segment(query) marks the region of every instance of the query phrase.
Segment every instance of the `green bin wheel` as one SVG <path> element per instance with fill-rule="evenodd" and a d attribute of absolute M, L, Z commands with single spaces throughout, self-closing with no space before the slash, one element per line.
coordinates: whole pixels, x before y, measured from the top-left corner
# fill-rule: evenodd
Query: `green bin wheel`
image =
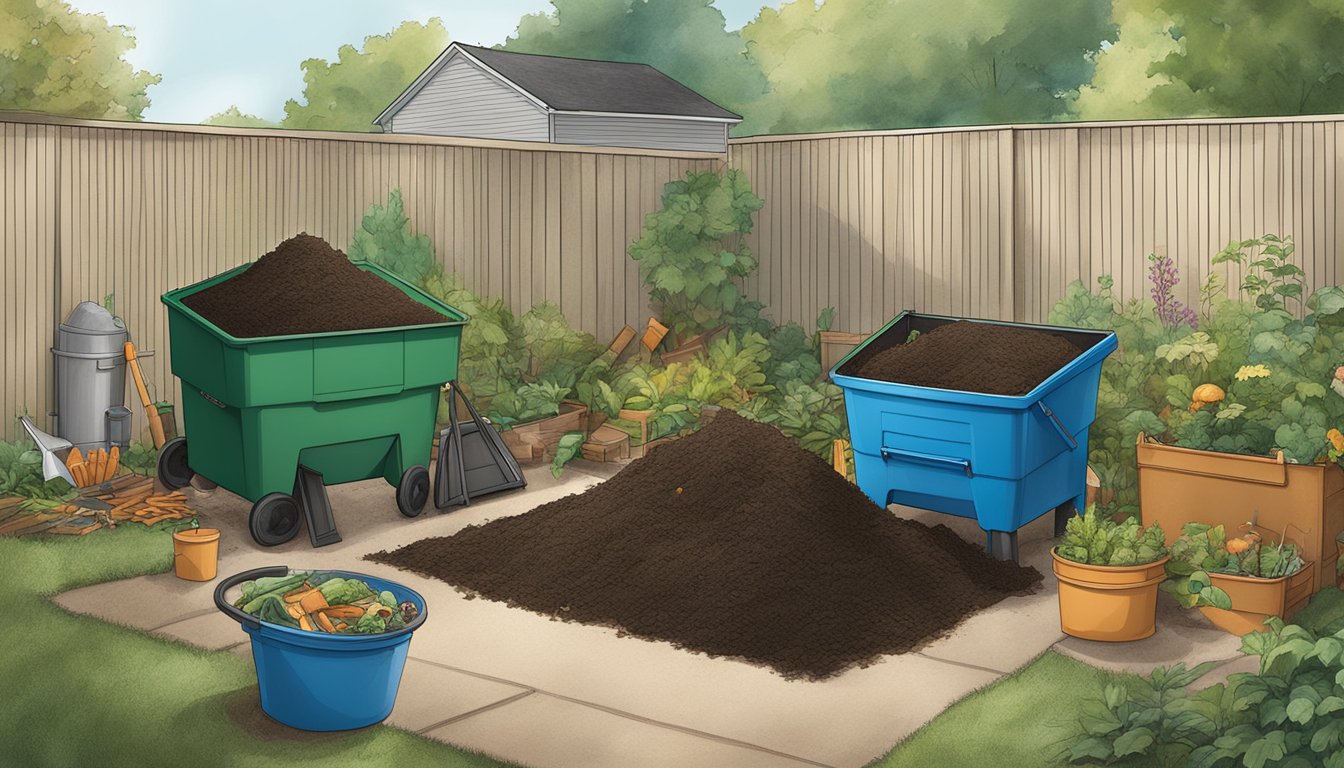
<path fill-rule="evenodd" d="M 396 498 L 399 511 L 405 516 L 411 518 L 419 516 L 422 512 L 430 495 L 430 479 L 428 470 L 424 466 L 416 465 L 407 469 L 398 484 Z"/>
<path fill-rule="evenodd" d="M 279 492 L 273 492 L 264 496 L 253 505 L 249 518 L 249 527 L 254 540 L 264 546 L 274 546 L 290 541 L 298 532 L 302 516 L 299 504 L 292 496 Z"/>
<path fill-rule="evenodd" d="M 189 484 L 195 473 L 190 469 L 188 461 L 188 448 L 186 438 L 179 436 L 165 443 L 159 452 L 157 459 L 157 477 L 169 490 L 176 490 Z"/>

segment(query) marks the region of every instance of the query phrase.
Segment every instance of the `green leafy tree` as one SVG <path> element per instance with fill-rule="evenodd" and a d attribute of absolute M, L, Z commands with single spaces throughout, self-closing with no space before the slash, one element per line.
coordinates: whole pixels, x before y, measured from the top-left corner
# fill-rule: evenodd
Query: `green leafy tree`
<path fill-rule="evenodd" d="M 1078 92 L 1074 105 L 1079 115 L 1087 119 L 1184 117 L 1204 115 L 1233 116 L 1310 114 L 1344 112 L 1344 4 L 1336 2 L 1289 2 L 1285 0 L 1232 0 L 1210 4 L 1195 0 L 1115 0 L 1114 21 L 1118 30 L 1113 43 L 1097 55 L 1095 78 Z"/>
<path fill-rule="evenodd" d="M 0 0 L 0 108 L 32 110 L 84 118 L 139 120 L 150 102 L 146 88 L 161 81 L 158 75 L 134 68 L 122 57 L 137 44 L 128 28 L 109 24 L 104 16 L 75 12 L 67 2 L 43 0 Z"/>
<path fill-rule="evenodd" d="M 747 300 L 735 280 L 745 277 L 755 270 L 758 263 L 743 239 L 753 228 L 752 216 L 765 202 L 752 193 L 745 177 L 735 169 L 721 175 L 712 171 L 688 173 L 686 179 L 669 182 L 664 188 L 662 209 L 647 215 L 641 238 L 630 246 L 629 254 L 639 265 L 642 280 L 650 289 L 650 296 L 660 308 L 664 322 L 670 323 L 679 340 L 726 323 L 740 330 L 753 330 L 762 305 Z"/>
<path fill-rule="evenodd" d="M 846 2 L 796 2 L 765 9 L 741 31 L 749 50 L 769 76 L 770 93 L 760 106 L 757 118 L 779 132 L 1045 121 L 1068 115 L 1066 94 L 1090 81 L 1093 55 L 1111 35 L 1110 0 L 1081 0 L 1065 3 L 1048 0 L 850 0 Z"/>
<path fill-rule="evenodd" d="M 766 90 L 766 78 L 748 53 L 740 33 L 727 29 L 722 13 L 708 0 L 551 0 L 551 11 L 523 16 L 515 33 L 502 47 L 507 51 L 649 64 L 713 101 L 748 118 L 735 132 L 743 135 L 764 127 L 753 118 L 751 106 Z"/>
<path fill-rule="evenodd" d="M 385 108 L 443 51 L 451 40 L 440 18 L 431 18 L 426 24 L 406 21 L 387 34 L 365 38 L 362 50 L 348 44 L 341 47 L 334 63 L 318 57 L 301 62 L 305 84 L 302 103 L 291 99 L 285 105 L 284 127 L 300 129 L 369 132 L 375 130 L 372 120 Z"/>
<path fill-rule="evenodd" d="M 355 232 L 348 253 L 350 259 L 370 261 L 388 269 L 414 284 L 419 285 L 442 273 L 428 235 L 413 233 L 409 219 L 405 212 L 401 190 L 397 188 L 391 191 L 386 206 L 371 205 L 362 220 L 360 228 Z"/>
<path fill-rule="evenodd" d="M 243 113 L 236 105 L 232 105 L 225 110 L 209 117 L 201 122 L 206 125 L 253 128 L 278 128 L 281 124 L 247 113 Z"/>

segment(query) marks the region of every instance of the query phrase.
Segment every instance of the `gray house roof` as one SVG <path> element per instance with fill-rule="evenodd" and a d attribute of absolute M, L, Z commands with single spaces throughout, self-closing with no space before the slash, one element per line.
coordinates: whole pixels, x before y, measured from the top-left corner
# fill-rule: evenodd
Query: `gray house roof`
<path fill-rule="evenodd" d="M 381 125 L 410 101 L 456 53 L 460 52 L 484 67 L 539 104 L 554 112 L 619 114 L 686 117 L 726 122 L 739 122 L 741 116 L 723 108 L 649 65 L 644 64 L 600 61 L 508 52 L 454 42 L 374 120 Z"/>

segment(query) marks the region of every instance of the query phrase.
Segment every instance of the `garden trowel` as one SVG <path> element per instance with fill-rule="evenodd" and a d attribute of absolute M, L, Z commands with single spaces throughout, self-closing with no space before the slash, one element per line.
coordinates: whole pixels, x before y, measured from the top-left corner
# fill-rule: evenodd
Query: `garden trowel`
<path fill-rule="evenodd" d="M 49 434 L 37 428 L 27 416 L 21 416 L 20 421 L 38 447 L 42 457 L 43 475 L 44 481 L 49 481 L 57 477 L 65 479 L 72 487 L 76 486 L 74 479 L 62 458 L 57 455 L 58 452 L 67 451 L 73 447 L 71 442 Z"/>

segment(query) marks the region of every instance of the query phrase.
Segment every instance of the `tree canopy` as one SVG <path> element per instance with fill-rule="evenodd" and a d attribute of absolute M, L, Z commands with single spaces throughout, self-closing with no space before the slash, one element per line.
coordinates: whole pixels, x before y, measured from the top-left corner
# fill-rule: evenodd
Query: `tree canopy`
<path fill-rule="evenodd" d="M 1098 55 L 1094 79 L 1079 90 L 1074 106 L 1079 117 L 1094 119 L 1285 115 L 1344 112 L 1344 2 L 1289 2 L 1285 0 L 1226 0 L 1213 4 L 1192 0 L 1115 0 L 1114 15 L 1118 30 L 1114 43 Z"/>
<path fill-rule="evenodd" d="M 283 126 L 287 128 L 365 132 L 376 130 L 372 120 L 386 107 L 446 48 L 450 40 L 441 18 L 432 18 L 426 23 L 404 22 L 387 34 L 365 37 L 362 49 L 347 45 L 340 47 L 334 64 L 318 57 L 301 62 L 305 84 L 302 103 L 292 99 L 286 102 Z"/>
<path fill-rule="evenodd" d="M 122 56 L 135 47 L 135 39 L 125 27 L 110 25 L 103 16 L 76 12 L 61 0 L 0 0 L 0 108 L 32 110 L 83 118 L 138 119 L 151 102 L 145 90 L 161 80 L 158 75 L 134 68 Z"/>
<path fill-rule="evenodd" d="M 750 51 L 769 77 L 770 93 L 760 107 L 772 132 L 781 132 L 1044 121 L 1064 116 L 1069 106 L 1066 95 L 1090 80 L 1093 65 L 1091 59 L 1111 31 L 1109 0 L 993 0 L 851 0 L 831 2 L 792 2 L 775 9 L 766 7 L 742 32 Z"/>
<path fill-rule="evenodd" d="M 201 122 L 205 125 L 256 128 L 279 128 L 280 124 L 255 115 L 241 112 L 237 105 L 231 105 L 226 109 L 213 115 Z"/>
<path fill-rule="evenodd" d="M 708 0 L 552 0 L 552 11 L 523 16 L 514 35 L 501 46 L 507 51 L 649 64 L 718 104 L 748 118 L 739 132 L 768 127 L 753 118 L 750 107 L 766 91 L 766 80 L 758 65 L 750 57 L 740 33 L 727 29 L 723 14 Z"/>

